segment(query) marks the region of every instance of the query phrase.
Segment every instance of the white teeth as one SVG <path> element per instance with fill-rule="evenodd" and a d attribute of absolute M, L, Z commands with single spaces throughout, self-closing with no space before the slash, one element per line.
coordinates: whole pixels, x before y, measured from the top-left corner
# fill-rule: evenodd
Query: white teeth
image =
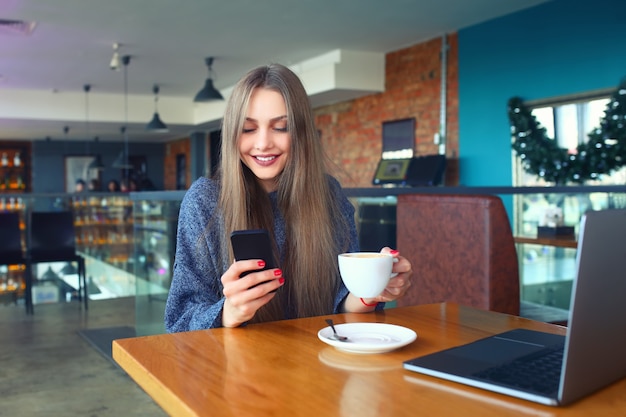
<path fill-rule="evenodd" d="M 259 160 L 259 161 L 266 162 L 270 161 L 276 158 L 275 156 L 266 157 L 256 156 L 255 158 Z"/>

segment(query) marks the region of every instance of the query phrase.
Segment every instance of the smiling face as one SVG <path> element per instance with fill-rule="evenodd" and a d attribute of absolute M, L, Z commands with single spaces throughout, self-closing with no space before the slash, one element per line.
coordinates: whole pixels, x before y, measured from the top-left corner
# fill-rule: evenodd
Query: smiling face
<path fill-rule="evenodd" d="M 286 105 L 282 95 L 276 91 L 257 87 L 251 94 L 243 128 L 239 138 L 239 151 L 241 160 L 254 174 L 259 180 L 265 190 L 269 192 L 276 190 L 278 178 L 285 168 L 291 145 L 291 137 L 288 126 Z"/>

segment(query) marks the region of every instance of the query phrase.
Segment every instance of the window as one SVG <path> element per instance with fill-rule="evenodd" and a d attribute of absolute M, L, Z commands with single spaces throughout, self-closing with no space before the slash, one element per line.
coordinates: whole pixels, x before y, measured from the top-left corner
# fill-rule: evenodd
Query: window
<path fill-rule="evenodd" d="M 603 117 L 613 89 L 609 89 L 580 95 L 559 97 L 554 99 L 540 100 L 526 102 L 527 106 L 532 109 L 532 113 L 540 125 L 546 129 L 546 135 L 556 141 L 559 147 L 564 148 L 573 153 L 578 145 L 588 141 L 588 134 L 600 126 L 600 122 Z M 533 174 L 529 174 L 524 171 L 519 157 L 514 154 L 513 167 L 514 171 L 513 186 L 523 186 L 546 185 L 545 181 Z M 610 185 L 626 183 L 626 167 L 608 174 L 601 175 L 597 180 L 587 181 L 585 185 Z"/>

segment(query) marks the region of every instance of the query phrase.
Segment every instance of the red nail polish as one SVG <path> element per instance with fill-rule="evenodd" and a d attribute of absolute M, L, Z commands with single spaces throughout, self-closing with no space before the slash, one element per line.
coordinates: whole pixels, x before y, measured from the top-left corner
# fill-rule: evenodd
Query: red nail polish
<path fill-rule="evenodd" d="M 391 250 L 390 253 L 391 255 L 395 255 L 399 253 L 399 251 L 397 250 Z"/>
<path fill-rule="evenodd" d="M 281 277 L 280 279 L 279 277 L 279 282 L 282 286 L 283 283 L 284 285 L 285 279 Z"/>
<path fill-rule="evenodd" d="M 277 277 L 282 275 L 282 270 L 278 269 L 277 268 L 274 272 L 274 275 L 277 276 Z"/>
<path fill-rule="evenodd" d="M 266 263 L 265 265 L 265 261 L 261 260 L 260 262 L 259 260 L 257 265 L 262 268 L 265 267 Z"/>

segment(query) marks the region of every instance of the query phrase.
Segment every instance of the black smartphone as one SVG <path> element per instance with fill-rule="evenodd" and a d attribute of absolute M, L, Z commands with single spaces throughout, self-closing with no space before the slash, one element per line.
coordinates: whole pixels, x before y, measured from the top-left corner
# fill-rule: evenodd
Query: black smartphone
<path fill-rule="evenodd" d="M 275 264 L 272 248 L 272 244 L 267 230 L 263 229 L 254 229 L 252 230 L 240 230 L 232 232 L 230 238 L 235 260 L 261 259 L 265 261 L 265 267 L 260 270 L 278 268 Z M 249 273 L 248 271 L 240 276 L 243 277 Z"/>

